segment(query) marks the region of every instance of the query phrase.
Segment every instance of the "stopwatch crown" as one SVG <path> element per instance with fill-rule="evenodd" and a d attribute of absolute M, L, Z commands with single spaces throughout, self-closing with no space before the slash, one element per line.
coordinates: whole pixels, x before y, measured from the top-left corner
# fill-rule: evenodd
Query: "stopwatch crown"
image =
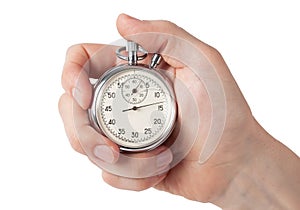
<path fill-rule="evenodd" d="M 123 60 L 127 60 L 129 65 L 137 65 L 138 60 L 142 60 L 147 57 L 148 52 L 135 42 L 129 40 L 128 42 L 127 40 L 127 46 L 120 47 L 120 48 L 116 50 L 116 53 L 117 57 Z M 128 52 L 127 53 L 127 55 L 122 55 L 124 54 L 120 53 L 124 51 Z M 139 54 L 140 51 L 143 54 Z"/>

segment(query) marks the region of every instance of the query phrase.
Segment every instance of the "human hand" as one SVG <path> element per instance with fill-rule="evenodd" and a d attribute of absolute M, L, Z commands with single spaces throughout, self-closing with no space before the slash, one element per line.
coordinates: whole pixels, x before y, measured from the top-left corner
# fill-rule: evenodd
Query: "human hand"
<path fill-rule="evenodd" d="M 150 41 L 141 36 L 136 36 L 136 34 L 151 32 L 171 34 L 185 40 L 195 46 L 200 52 L 204 54 L 214 67 L 216 72 L 219 76 L 223 87 L 226 102 L 226 123 L 220 141 L 218 148 L 209 160 L 199 165 L 199 159 L 205 143 L 205 141 L 210 131 L 212 106 L 209 100 L 210 95 L 207 91 L 205 86 L 188 66 L 184 65 L 180 61 L 164 55 L 164 59 L 167 64 L 163 69 L 175 72 L 176 78 L 184 83 L 197 102 L 202 122 L 197 139 L 192 149 L 186 157 L 175 167 L 169 171 L 167 177 L 154 187 L 158 189 L 181 195 L 190 199 L 201 201 L 210 201 L 226 189 L 230 181 L 236 174 L 249 158 L 249 154 L 248 149 L 254 146 L 248 140 L 254 128 L 256 123 L 252 116 L 250 110 L 230 72 L 219 52 L 213 48 L 200 41 L 172 23 L 165 21 L 140 21 L 121 15 L 117 22 L 117 26 L 121 35 L 126 38 L 135 41 L 140 44 L 146 49 L 150 49 L 154 52 L 159 49 L 161 44 L 155 44 L 158 40 Z M 119 188 L 124 188 L 125 180 L 121 181 L 120 177 L 115 176 L 104 172 L 104 179 L 110 184 Z M 144 186 L 141 183 L 133 185 L 126 185 L 125 189 L 132 189 L 132 186 Z M 174 50 L 174 45 L 173 40 L 168 40 L 167 44 L 171 45 L 171 49 Z M 164 52 L 168 51 L 167 46 L 164 46 Z M 176 90 L 175 84 L 175 91 L 177 95 L 180 90 Z M 135 180 L 136 183 L 141 180 Z"/>
<path fill-rule="evenodd" d="M 205 202 L 218 202 L 219 197 L 228 189 L 230 184 L 238 175 L 253 159 L 253 151 L 258 151 L 262 143 L 257 141 L 256 135 L 264 133 L 252 116 L 249 108 L 223 59 L 218 51 L 200 41 L 172 23 L 164 21 L 140 21 L 124 15 L 120 15 L 117 22 L 118 30 L 122 36 L 138 43 L 146 49 L 154 52 L 162 46 L 134 35 L 147 32 L 153 32 L 175 36 L 187 41 L 204 54 L 214 68 L 220 80 L 224 95 L 225 103 L 224 112 L 226 120 L 216 150 L 209 149 L 210 153 L 202 158 L 200 154 L 205 153 L 206 140 L 211 130 L 212 106 L 209 100 L 210 96 L 203 83 L 188 66 L 173 57 L 163 56 L 165 63 L 164 69 L 172 73 L 174 81 L 181 81 L 196 101 L 197 108 L 201 116 L 201 123 L 193 146 L 188 154 L 174 167 L 168 170 L 172 160 L 172 154 L 169 149 L 161 147 L 147 154 L 136 154 L 132 156 L 145 157 L 151 155 L 160 156 L 161 164 L 150 167 L 154 175 L 142 178 L 123 177 L 103 170 L 103 179 L 109 184 L 118 188 L 134 190 L 141 190 L 153 187 L 194 200 Z M 88 79 L 88 74 L 82 72 L 84 65 L 93 54 L 105 46 L 89 44 L 73 46 L 68 52 L 62 80 L 63 86 L 67 93 L 62 96 L 59 104 L 60 110 L 65 126 L 67 134 L 74 149 L 80 153 L 87 154 L 90 158 L 95 156 L 95 139 L 102 145 L 109 146 L 98 150 L 98 156 L 109 165 L 116 165 L 120 157 L 118 146 L 99 134 L 89 126 L 89 123 L 86 110 L 89 106 L 92 94 L 92 88 Z M 114 65 L 117 61 L 111 60 L 100 65 L 101 69 L 93 77 L 99 77 L 103 70 Z M 107 48 L 108 57 L 113 57 L 114 50 Z M 180 87 L 175 85 L 175 94 L 182 94 Z M 75 111 L 71 112 L 73 97 L 76 101 L 73 107 Z M 168 40 L 165 49 L 172 44 L 172 40 Z M 82 137 L 84 144 L 79 144 Z M 74 121 L 74 113 L 78 118 Z M 72 89 L 79 86 L 81 89 Z M 189 135 L 184 137 L 188 139 Z"/>

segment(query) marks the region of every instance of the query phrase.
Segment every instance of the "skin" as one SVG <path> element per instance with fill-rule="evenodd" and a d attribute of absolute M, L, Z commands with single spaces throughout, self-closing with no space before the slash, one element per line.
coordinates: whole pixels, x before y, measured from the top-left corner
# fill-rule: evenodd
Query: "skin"
<path fill-rule="evenodd" d="M 223 84 L 226 100 L 226 121 L 224 131 L 221 137 L 220 143 L 210 158 L 203 163 L 199 164 L 199 155 L 203 145 L 204 134 L 199 134 L 197 141 L 187 156 L 175 167 L 162 174 L 153 176 L 148 178 L 134 179 L 119 176 L 103 171 L 103 180 L 115 188 L 140 191 L 152 187 L 196 201 L 213 203 L 224 209 L 300 209 L 300 203 L 297 197 L 300 193 L 300 166 L 299 157 L 281 143 L 276 140 L 263 129 L 253 117 L 249 107 L 230 72 L 220 53 L 209 45 L 205 44 L 171 22 L 165 21 L 141 21 L 123 14 L 118 17 L 117 26 L 119 33 L 125 38 L 134 34 L 145 32 L 158 32 L 172 34 L 189 41 L 203 52 L 214 66 Z M 82 132 L 82 135 L 90 135 L 90 129 L 79 131 L 75 130 L 72 108 L 74 99 L 78 115 L 82 115 L 86 123 L 86 111 L 91 101 L 92 89 L 87 77 L 79 77 L 86 62 L 96 51 L 104 46 L 99 44 L 80 44 L 69 47 L 62 76 L 62 85 L 66 92 L 61 97 L 59 101 L 59 110 L 64 123 L 66 133 L 73 148 L 79 153 L 86 154 L 86 150 L 82 148 L 78 138 L 77 132 Z M 200 81 L 196 81 L 187 67 L 177 61 L 164 56 L 166 70 L 174 73 L 176 77 L 185 83 L 200 105 L 202 111 L 209 110 L 209 104 L 202 100 L 208 96 Z M 119 151 L 117 146 L 104 137 L 102 144 L 106 145 L 112 150 L 110 162 L 114 164 L 119 158 Z M 158 154 L 165 152 L 166 148 L 161 147 L 149 153 Z M 74 87 L 78 87 L 79 82 L 80 94 L 74 97 Z M 165 169 L 172 160 L 166 158 Z M 144 48 L 147 43 L 141 44 Z M 148 154 L 138 154 L 144 156 Z"/>

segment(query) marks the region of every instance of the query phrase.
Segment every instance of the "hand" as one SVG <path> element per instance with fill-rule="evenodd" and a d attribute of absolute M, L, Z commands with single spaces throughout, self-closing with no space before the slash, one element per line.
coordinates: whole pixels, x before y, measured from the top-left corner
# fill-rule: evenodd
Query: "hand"
<path fill-rule="evenodd" d="M 203 140 L 208 133 L 204 131 L 199 138 L 191 151 L 181 163 L 169 171 L 167 176 L 163 175 L 158 178 L 138 179 L 130 179 L 123 177 L 116 176 L 103 170 L 103 176 L 104 180 L 115 187 L 136 190 L 142 190 L 152 186 L 172 193 L 179 194 L 191 199 L 206 201 L 218 194 L 225 189 L 230 180 L 234 176 L 237 171 L 237 167 L 241 167 L 243 162 L 246 157 L 245 151 L 248 147 L 250 142 L 246 141 L 249 130 L 244 128 L 254 123 L 251 113 L 247 105 L 220 54 L 213 48 L 203 43 L 172 23 L 164 21 L 140 21 L 121 14 L 117 22 L 117 26 L 120 33 L 125 38 L 136 33 L 149 32 L 171 33 L 194 44 L 198 48 L 207 56 L 216 68 L 218 74 L 222 76 L 221 79 L 224 84 L 228 112 L 226 128 L 218 149 L 210 160 L 203 164 L 199 164 L 199 155 L 202 148 Z M 82 68 L 85 68 L 84 64 L 100 49 L 104 47 L 103 45 L 85 44 L 72 46 L 68 51 L 62 78 L 62 84 L 67 93 L 62 96 L 59 104 L 60 110 L 65 126 L 67 134 L 74 149 L 83 154 L 87 153 L 79 142 L 78 136 L 85 136 L 90 134 L 78 131 L 74 131 L 74 117 L 72 111 L 72 97 L 77 101 L 74 105 L 75 112 L 83 118 L 90 103 L 92 94 L 91 90 L 91 86 L 88 80 L 88 75 L 82 72 Z M 204 112 L 210 113 L 210 104 L 202 98 L 208 98 L 204 87 L 200 80 L 196 78 L 189 68 L 177 61 L 167 57 L 163 57 L 167 65 L 162 68 L 174 73 L 175 77 L 185 83 L 191 93 L 199 103 L 199 108 Z M 105 157 L 106 161 L 114 163 L 118 158 L 118 150 L 117 146 L 107 139 L 102 137 L 103 144 L 108 146 L 113 151 L 102 153 L 112 153 L 113 156 Z M 153 43 L 142 43 L 143 40 L 136 41 L 146 49 L 153 49 Z M 115 64 L 116 60 L 111 60 L 101 66 L 104 70 Z M 211 118 L 209 116 L 201 115 L 203 120 Z M 87 118 L 82 122 L 88 124 Z M 198 193 L 190 195 L 189 191 Z M 115 52 L 112 49 L 108 54 Z M 102 75 L 101 68 L 98 73 Z M 185 178 L 178 181 L 181 176 Z M 206 131 L 205 125 L 202 129 Z M 106 57 L 116 57 L 114 55 Z M 86 129 L 87 132 L 92 129 Z M 197 177 L 196 181 L 193 177 Z"/>
<path fill-rule="evenodd" d="M 226 196 L 231 191 L 234 181 L 239 179 L 241 172 L 248 171 L 255 165 L 256 158 L 262 157 L 267 144 L 266 139 L 271 142 L 270 137 L 259 125 L 254 119 L 246 102 L 222 57 L 218 51 L 197 39 L 172 23 L 165 21 L 141 21 L 125 15 L 120 15 L 117 21 L 117 27 L 121 35 L 139 43 L 146 49 L 153 49 L 153 43 L 135 39 L 135 34 L 149 32 L 155 32 L 175 35 L 191 43 L 205 55 L 214 67 L 220 78 L 224 90 L 226 106 L 226 123 L 218 146 L 211 157 L 206 161 L 199 164 L 199 156 L 204 146 L 204 142 L 210 126 L 209 122 L 211 107 L 208 101 L 209 97 L 202 82 L 192 73 L 189 67 L 170 57 L 163 57 L 166 63 L 164 69 L 174 73 L 175 77 L 184 83 L 196 100 L 200 110 L 203 124 L 202 124 L 196 141 L 188 155 L 175 167 L 166 173 L 152 176 L 148 178 L 137 179 L 118 176 L 103 170 L 103 179 L 109 184 L 118 188 L 134 190 L 142 190 L 152 187 L 185 197 L 189 199 L 205 202 L 212 202 L 222 206 L 226 206 L 225 198 L 229 200 Z M 107 139 L 89 128 L 78 131 L 74 130 L 73 112 L 71 114 L 72 100 L 76 99 L 75 113 L 82 117 L 84 125 L 89 124 L 86 111 L 91 101 L 92 89 L 87 75 L 79 77 L 84 64 L 98 49 L 103 48 L 103 45 L 83 44 L 69 48 L 63 73 L 62 84 L 67 93 L 62 96 L 59 103 L 60 112 L 64 122 L 66 132 L 73 148 L 77 151 L 84 154 L 89 150 L 97 154 L 97 150 L 85 149 L 79 144 L 78 136 L 96 136 L 101 139 L 99 143 L 107 147 L 99 149 L 98 156 L 108 163 L 115 164 L 119 157 L 118 147 Z M 165 170 L 172 160 L 172 154 L 163 147 L 151 152 L 160 155 L 162 161 L 160 166 Z M 110 61 L 101 65 L 104 69 L 113 65 L 116 61 Z M 79 89 L 72 89 L 79 86 Z M 100 69 L 98 74 L 102 74 Z"/>

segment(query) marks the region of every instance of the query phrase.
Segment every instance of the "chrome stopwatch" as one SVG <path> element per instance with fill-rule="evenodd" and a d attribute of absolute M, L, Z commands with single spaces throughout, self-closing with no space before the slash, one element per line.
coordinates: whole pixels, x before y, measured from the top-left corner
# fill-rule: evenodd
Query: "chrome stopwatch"
<path fill-rule="evenodd" d="M 91 123 L 97 130 L 101 132 L 111 140 L 119 145 L 121 151 L 137 152 L 151 150 L 162 144 L 170 135 L 174 127 L 176 119 L 176 106 L 175 97 L 172 86 L 168 79 L 161 73 L 156 68 L 162 57 L 158 54 L 154 54 L 149 65 L 138 64 L 138 61 L 146 58 L 147 53 L 141 46 L 134 42 L 128 41 L 126 47 L 121 47 L 116 51 L 116 55 L 120 58 L 128 61 L 128 63 L 114 67 L 105 72 L 94 85 L 94 89 L 93 100 L 89 112 Z M 126 56 L 122 51 L 127 51 Z"/>

